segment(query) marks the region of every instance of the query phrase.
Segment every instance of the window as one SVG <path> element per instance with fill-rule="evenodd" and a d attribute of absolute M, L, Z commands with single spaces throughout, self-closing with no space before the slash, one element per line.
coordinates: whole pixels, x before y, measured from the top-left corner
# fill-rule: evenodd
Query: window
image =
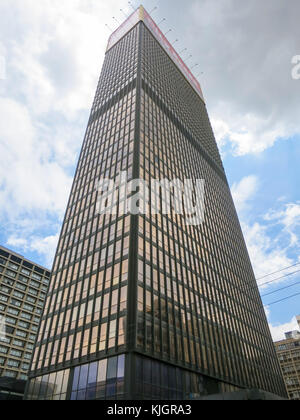
<path fill-rule="evenodd" d="M 102 360 L 101 361 L 82 366 L 75 367 L 72 387 L 72 400 L 93 400 L 97 398 L 103 399 L 110 396 L 112 397 L 123 392 L 123 385 L 125 365 L 125 355 Z"/>
<path fill-rule="evenodd" d="M 17 291 L 14 291 L 13 295 L 18 298 L 21 299 L 25 298 L 24 297 L 24 294 Z"/>
<path fill-rule="evenodd" d="M 26 286 L 25 286 L 20 283 L 16 283 L 16 286 L 15 287 L 20 290 L 25 291 L 26 291 Z"/>
<path fill-rule="evenodd" d="M 32 316 L 24 312 L 21 313 L 21 318 L 26 319 L 30 321 L 32 317 Z"/>
<path fill-rule="evenodd" d="M 21 366 L 22 370 L 27 371 L 29 370 L 30 365 L 28 364 L 24 364 L 24 362 Z"/>
<path fill-rule="evenodd" d="M 25 353 L 24 355 L 24 359 L 31 360 L 31 356 L 33 356 L 29 353 Z"/>
<path fill-rule="evenodd" d="M 16 278 L 16 273 L 11 271 L 12 270 L 6 270 L 6 274 L 11 277 L 14 278 Z"/>
<path fill-rule="evenodd" d="M 16 378 L 17 376 L 17 372 L 9 371 L 5 371 L 3 375 L 5 377 Z"/>
<path fill-rule="evenodd" d="M 16 319 L 10 317 L 6 317 L 6 322 L 9 324 L 15 325 L 17 321 Z"/>
<path fill-rule="evenodd" d="M 25 345 L 26 344 L 22 341 L 18 340 L 15 340 L 17 339 L 13 340 L 13 345 L 14 345 L 18 347 L 24 347 Z"/>
<path fill-rule="evenodd" d="M 22 357 L 22 352 L 20 351 L 16 351 L 18 350 L 11 349 L 10 354 L 10 355 L 20 358 Z"/>
<path fill-rule="evenodd" d="M 20 337 L 25 338 L 27 337 L 27 333 L 24 332 L 19 330 L 16 330 L 16 336 Z"/>
<path fill-rule="evenodd" d="M 18 266 L 17 265 L 10 262 L 9 261 L 8 265 L 10 268 L 17 271 L 18 270 Z"/>
<path fill-rule="evenodd" d="M 41 280 L 43 278 L 41 276 L 35 273 L 34 274 L 33 272 L 31 277 L 38 280 Z"/>
<path fill-rule="evenodd" d="M 18 368 L 20 366 L 20 362 L 14 360 L 8 359 L 7 364 L 7 366 L 14 367 L 14 368 Z"/>
<path fill-rule="evenodd" d="M 0 257 L 0 264 L 5 265 L 6 264 L 6 260 L 4 258 Z"/>
<path fill-rule="evenodd" d="M 28 329 L 29 329 L 30 325 L 29 323 L 21 321 L 19 321 L 18 324 L 21 328 Z"/>
<path fill-rule="evenodd" d="M 7 310 L 7 314 L 8 313 L 12 315 L 18 316 L 20 312 L 21 311 L 16 310 L 18 309 L 8 308 Z"/>

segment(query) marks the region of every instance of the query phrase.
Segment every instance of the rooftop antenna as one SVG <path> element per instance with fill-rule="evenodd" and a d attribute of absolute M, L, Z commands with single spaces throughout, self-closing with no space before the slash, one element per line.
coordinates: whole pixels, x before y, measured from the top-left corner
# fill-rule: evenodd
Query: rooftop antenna
<path fill-rule="evenodd" d="M 203 73 L 205 72 L 201 72 L 195 76 L 197 78 L 201 75 L 205 74 Z"/>
<path fill-rule="evenodd" d="M 200 65 L 198 63 L 194 65 L 191 67 L 191 70 Z"/>
<path fill-rule="evenodd" d="M 179 41 L 177 38 L 171 45 L 173 45 Z"/>
<path fill-rule="evenodd" d="M 106 27 L 112 32 L 113 31 L 108 24 L 105 24 Z"/>
<path fill-rule="evenodd" d="M 181 54 L 186 51 L 187 51 L 187 48 L 183 49 L 183 50 L 178 53 Z"/>
<path fill-rule="evenodd" d="M 120 10 L 124 15 L 127 19 L 128 17 L 128 15 L 123 11 L 125 10 L 121 9 Z"/>
<path fill-rule="evenodd" d="M 131 6 L 134 11 L 135 11 L 135 9 L 130 0 L 129 2 L 128 0 L 128 4 Z"/>
<path fill-rule="evenodd" d="M 117 17 L 113 17 L 113 18 L 118 24 L 119 26 L 120 24 L 120 22 L 115 18 Z"/>
<path fill-rule="evenodd" d="M 149 14 L 152 15 L 153 12 L 154 14 L 154 11 L 158 9 L 158 6 L 155 7 L 151 10 Z"/>
<path fill-rule="evenodd" d="M 166 36 L 170 31 L 171 33 L 172 29 L 170 29 L 163 35 Z"/>
<path fill-rule="evenodd" d="M 189 59 L 193 57 L 191 54 L 185 61 L 187 62 Z"/>
<path fill-rule="evenodd" d="M 156 25 L 159 26 L 165 21 L 166 21 L 166 18 L 164 18 Z"/>

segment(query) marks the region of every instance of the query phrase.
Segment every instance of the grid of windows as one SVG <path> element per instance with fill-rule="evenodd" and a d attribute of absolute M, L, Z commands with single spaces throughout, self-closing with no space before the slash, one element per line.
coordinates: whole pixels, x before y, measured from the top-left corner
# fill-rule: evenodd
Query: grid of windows
<path fill-rule="evenodd" d="M 107 54 L 103 66 L 92 109 L 92 115 L 119 93 L 135 79 L 137 75 L 137 61 L 138 45 L 137 28 L 134 28 Z"/>
<path fill-rule="evenodd" d="M 70 370 L 66 369 L 68 370 L 64 370 L 46 375 L 42 377 L 29 381 L 27 398 L 33 400 L 66 400 L 68 384 L 69 380 Z"/>
<path fill-rule="evenodd" d="M 238 387 L 258 388 L 284 395 L 284 387 L 263 308 L 218 150 L 209 121 L 205 104 L 143 23 L 139 23 L 107 52 L 86 133 L 55 258 L 52 278 L 39 333 L 31 371 L 32 383 L 39 382 L 43 376 L 70 369 L 69 385 L 73 387 L 73 399 L 95 399 L 96 370 L 102 374 L 105 361 L 109 364 L 126 350 L 129 362 L 125 377 L 125 395 L 137 395 L 139 386 L 151 385 L 143 389 L 143 399 L 158 394 L 151 387 L 159 388 L 162 395 L 177 393 L 186 399 L 198 393 L 200 384 L 215 392 Z M 96 214 L 97 184 L 100 178 L 115 179 L 122 171 L 127 171 L 128 181 L 137 176 L 148 182 L 152 179 L 204 179 L 206 184 L 205 221 L 199 226 L 187 226 L 183 216 L 173 214 L 149 216 L 120 214 L 120 204 L 116 215 L 101 215 Z M 135 366 L 136 354 L 148 355 L 153 361 L 153 369 L 159 369 L 158 384 L 148 380 L 143 361 Z M 112 378 L 114 384 L 97 398 L 110 398 L 119 394 L 117 375 Z M 163 384 L 165 368 L 171 376 L 180 372 L 175 388 Z M 187 381 L 181 390 L 180 383 L 185 377 Z"/>
<path fill-rule="evenodd" d="M 275 343 L 276 350 L 281 367 L 287 390 L 290 400 L 300 400 L 300 338 L 290 338 L 288 339 Z M 299 324 L 300 327 L 300 321 Z"/>
<path fill-rule="evenodd" d="M 0 337 L 0 376 L 19 379 L 26 380 L 30 362 L 45 299 L 48 289 L 50 274 L 47 270 L 35 265 L 19 256 L 0 246 L 0 316 L 5 318 L 5 336 Z"/>
<path fill-rule="evenodd" d="M 192 90 L 183 78 L 179 78 L 177 69 L 147 29 L 143 27 L 142 61 L 144 65 L 142 74 L 139 169 L 140 177 L 149 183 L 151 179 L 205 179 L 205 221 L 199 226 L 187 226 L 183 215 L 171 215 L 139 216 L 138 308 L 137 339 L 138 349 L 154 356 L 190 367 L 212 376 L 241 386 L 256 387 L 278 393 L 283 393 L 282 381 L 263 308 L 226 179 L 220 168 L 216 169 L 220 162 L 207 115 L 202 106 L 192 105 L 183 92 L 189 89 L 189 96 L 194 97 Z M 203 145 L 210 156 L 202 152 L 193 136 Z M 160 199 L 152 190 L 150 200 Z M 195 106 L 198 112 L 191 112 Z M 186 124 L 192 136 L 185 129 Z"/>
<path fill-rule="evenodd" d="M 72 387 L 71 400 L 99 400 L 118 399 L 124 395 L 124 384 L 125 362 L 125 355 L 121 355 L 119 356 L 101 360 L 100 362 L 96 362 L 76 367 L 74 371 L 74 375 L 72 383 Z"/>
<path fill-rule="evenodd" d="M 184 400 L 197 399 L 205 395 L 239 391 L 239 388 L 196 373 L 163 363 L 143 357 L 137 356 L 135 360 L 136 370 L 136 378 L 137 390 L 136 399 L 169 400 Z"/>
<path fill-rule="evenodd" d="M 145 28 L 143 34 L 142 57 L 142 70 L 143 78 L 147 85 L 157 93 L 166 105 L 181 121 L 183 125 L 196 140 L 199 145 L 212 157 L 217 165 L 223 169 L 222 162 L 209 120 L 206 108 L 204 103 L 197 93 L 193 90 L 176 65 L 174 64 L 165 51 L 158 43 L 149 30 Z M 174 96 L 174 90 L 176 90 L 176 94 Z"/>
<path fill-rule="evenodd" d="M 27 398 L 31 400 L 67 400 L 68 384 L 70 385 L 69 391 L 71 394 L 69 400 L 98 400 L 111 399 L 115 400 L 122 397 L 124 393 L 125 354 L 115 357 L 107 358 L 100 361 L 78 366 L 76 368 L 64 370 L 54 373 L 33 379 L 29 382 Z"/>
<path fill-rule="evenodd" d="M 107 55 L 96 96 L 95 102 L 86 134 L 55 259 L 52 279 L 38 338 L 32 369 L 38 371 L 44 370 L 54 366 L 61 367 L 91 355 L 98 356 L 108 352 L 121 351 L 125 344 L 127 297 L 130 216 L 121 214 L 99 216 L 96 211 L 97 194 L 96 189 L 99 179 L 104 178 L 114 179 L 123 171 L 127 171 L 129 181 L 132 177 L 132 171 L 136 99 L 136 88 L 132 82 L 136 71 L 135 61 L 136 51 L 136 32 L 135 28 L 123 42 Z M 128 65 L 120 66 L 116 59 L 128 60 Z M 119 71 L 123 81 L 121 85 L 117 81 Z M 117 84 L 112 86 L 111 76 Z"/>

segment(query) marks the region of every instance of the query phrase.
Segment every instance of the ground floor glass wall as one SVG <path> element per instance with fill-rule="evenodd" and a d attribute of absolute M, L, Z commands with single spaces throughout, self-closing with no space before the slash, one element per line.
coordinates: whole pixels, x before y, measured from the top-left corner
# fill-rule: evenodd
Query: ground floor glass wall
<path fill-rule="evenodd" d="M 86 364 L 33 379 L 29 383 L 26 399 L 35 400 L 117 400 L 124 399 L 143 400 L 193 400 L 207 395 L 238 391 L 238 388 L 215 379 L 156 360 L 135 354 L 121 355 Z M 131 368 L 124 369 L 127 362 Z"/>
<path fill-rule="evenodd" d="M 124 379 L 125 355 L 121 355 L 117 357 L 113 357 L 99 361 L 79 366 L 74 368 L 61 371 L 44 376 L 35 378 L 30 381 L 26 399 L 33 400 L 95 400 L 116 399 L 121 398 L 124 392 Z"/>

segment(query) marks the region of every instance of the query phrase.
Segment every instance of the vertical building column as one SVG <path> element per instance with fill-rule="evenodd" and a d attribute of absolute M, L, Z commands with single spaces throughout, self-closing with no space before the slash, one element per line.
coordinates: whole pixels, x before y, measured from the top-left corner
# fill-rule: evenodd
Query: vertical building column
<path fill-rule="evenodd" d="M 125 378 L 125 394 L 128 399 L 134 399 L 135 387 L 135 366 L 133 353 L 136 347 L 137 306 L 137 286 L 138 264 L 138 227 L 139 215 L 131 215 L 130 241 L 129 250 L 129 265 L 128 286 L 127 309 L 127 348 L 129 352 L 126 357 Z M 133 179 L 138 179 L 140 173 L 139 169 L 140 165 L 140 124 L 141 102 L 141 88 L 142 56 L 142 47 L 143 25 L 141 21 L 138 25 L 138 59 L 136 91 L 136 108 L 135 131 L 134 143 L 133 166 Z"/>

